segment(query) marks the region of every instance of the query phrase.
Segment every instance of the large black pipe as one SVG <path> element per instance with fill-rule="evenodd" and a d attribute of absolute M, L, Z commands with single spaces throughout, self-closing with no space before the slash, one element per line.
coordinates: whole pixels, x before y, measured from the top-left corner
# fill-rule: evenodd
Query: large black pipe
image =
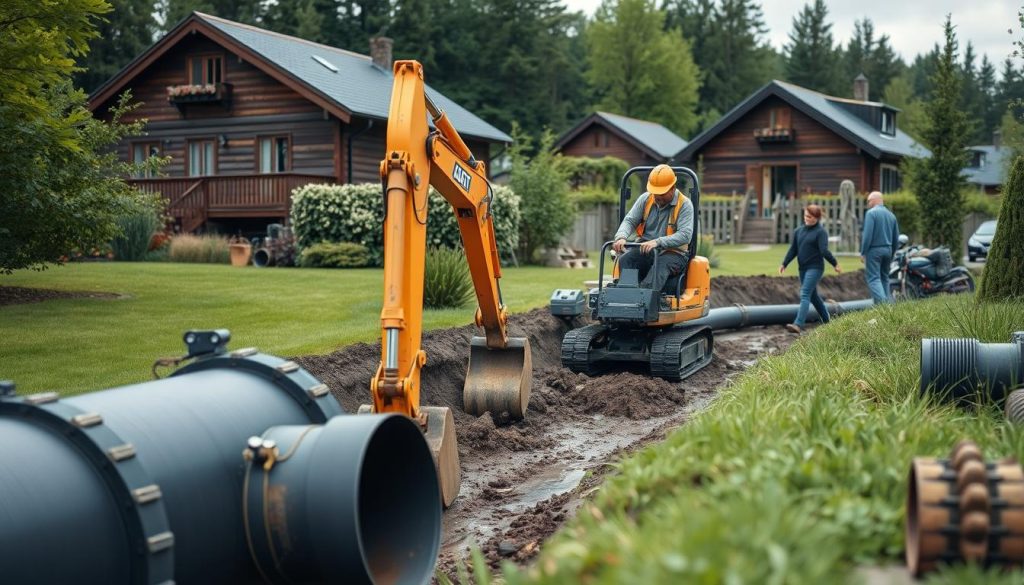
<path fill-rule="evenodd" d="M 732 329 L 754 326 L 780 325 L 791 323 L 795 320 L 799 305 L 795 304 L 785 305 L 765 305 L 749 306 L 737 304 L 731 307 L 711 309 L 706 317 L 686 322 L 686 326 L 708 326 L 715 330 Z M 830 315 L 835 316 L 855 311 L 865 310 L 873 307 L 872 299 L 863 300 L 827 303 Z M 817 322 L 820 318 L 812 306 L 807 315 L 807 322 Z"/>
<path fill-rule="evenodd" d="M 963 402 L 1003 401 L 1014 388 L 1024 384 L 1024 332 L 1015 332 L 1010 343 L 982 343 L 975 339 L 958 339 L 926 338 L 921 340 L 920 355 L 920 391 L 922 395 L 931 392 L 942 399 Z"/>
<path fill-rule="evenodd" d="M 440 538 L 440 496 L 430 451 L 415 423 L 405 418 L 364 415 L 331 418 L 344 413 L 325 385 L 292 362 L 251 350 L 225 351 L 227 331 L 189 333 L 217 341 L 195 361 L 165 379 L 66 398 L 53 393 L 0 397 L 0 580 L 4 583 L 246 583 L 260 580 L 243 517 L 243 485 L 247 464 L 242 455 L 248 439 L 282 424 L 313 428 L 308 454 L 296 452 L 296 463 L 280 466 L 283 478 L 271 495 L 270 508 L 297 527 L 309 528 L 292 541 L 334 551 L 307 557 L 318 566 L 302 568 L 301 576 L 321 571 L 335 582 L 340 570 L 348 582 L 371 582 L 381 554 L 429 556 L 429 563 L 394 562 L 402 577 L 392 582 L 422 582 L 429 579 Z M 275 494 L 304 495 L 302 511 L 276 507 Z M 380 536 L 382 529 L 405 535 L 396 541 L 406 548 L 390 549 Z M 378 494 L 391 496 L 384 506 Z"/>

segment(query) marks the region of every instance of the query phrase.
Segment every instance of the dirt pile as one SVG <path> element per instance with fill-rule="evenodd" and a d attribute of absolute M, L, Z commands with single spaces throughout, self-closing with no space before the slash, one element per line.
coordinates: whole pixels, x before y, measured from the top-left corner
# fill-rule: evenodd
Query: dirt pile
<path fill-rule="evenodd" d="M 799 302 L 800 283 L 798 277 L 777 277 L 761 275 L 748 277 L 726 276 L 717 276 L 712 279 L 711 298 L 713 308 L 726 307 L 737 303 L 748 305 L 775 304 L 793 304 Z M 823 298 L 839 301 L 849 301 L 870 298 L 863 272 L 858 270 L 854 272 L 845 272 L 839 275 L 829 274 L 820 281 L 818 288 Z"/>
<path fill-rule="evenodd" d="M 35 303 L 58 299 L 77 298 L 91 298 L 107 300 L 113 300 L 126 298 L 126 296 L 113 293 L 82 291 L 69 291 L 11 286 L 0 286 L 0 306 L 9 305 Z"/>

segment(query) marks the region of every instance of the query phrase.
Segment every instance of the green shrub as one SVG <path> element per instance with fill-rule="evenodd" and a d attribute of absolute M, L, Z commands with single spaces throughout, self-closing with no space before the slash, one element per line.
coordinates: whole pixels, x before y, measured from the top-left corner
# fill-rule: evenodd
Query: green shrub
<path fill-rule="evenodd" d="M 551 153 L 554 137 L 549 130 L 543 134 L 537 146 L 536 155 L 529 156 L 532 141 L 514 123 L 512 133 L 514 140 L 509 152 L 512 162 L 510 186 L 521 198 L 522 221 L 520 225 L 520 259 L 531 263 L 540 249 L 556 246 L 574 224 L 575 210 L 568 194 L 568 183 L 563 172 L 556 164 L 557 156 Z"/>
<path fill-rule="evenodd" d="M 1024 157 L 1018 157 L 1014 162 L 1006 184 L 996 232 L 989 251 L 979 297 L 982 301 L 994 301 L 1024 298 Z"/>
<path fill-rule="evenodd" d="M 720 267 L 720 258 L 714 248 L 714 236 L 709 234 L 707 235 L 701 235 L 698 240 L 697 253 L 698 256 L 702 256 L 708 259 L 710 267 L 715 268 Z"/>
<path fill-rule="evenodd" d="M 425 307 L 433 309 L 458 308 L 465 306 L 474 298 L 475 294 L 464 252 L 460 250 L 445 248 L 434 248 L 428 251 L 426 258 L 423 303 Z"/>
<path fill-rule="evenodd" d="M 300 255 L 299 266 L 310 268 L 355 268 L 370 266 L 370 255 L 368 250 L 364 245 L 348 242 L 336 243 L 322 242 L 305 248 Z"/>
<path fill-rule="evenodd" d="M 921 208 L 916 197 L 912 192 L 906 191 L 901 191 L 885 195 L 884 200 L 885 205 L 891 210 L 896 217 L 898 222 L 900 233 L 906 234 L 914 240 L 920 234 L 921 226 Z"/>
<path fill-rule="evenodd" d="M 142 209 L 129 215 L 119 217 L 116 221 L 120 234 L 110 242 L 116 259 L 124 261 L 140 261 L 144 259 L 149 249 L 150 242 L 153 235 L 160 226 L 160 221 L 154 210 Z"/>
<path fill-rule="evenodd" d="M 168 252 L 168 260 L 172 262 L 191 263 L 206 263 L 225 264 L 230 262 L 229 241 L 222 237 L 209 235 L 197 236 L 186 234 L 182 234 L 172 237 Z"/>
<path fill-rule="evenodd" d="M 380 184 L 336 185 L 310 184 L 292 191 L 291 222 L 300 249 L 324 242 L 350 242 L 360 244 L 367 248 L 372 266 L 383 265 L 383 217 L 381 188 Z M 520 221 L 519 198 L 507 187 L 497 185 L 493 187 L 492 215 L 498 249 L 504 254 L 517 248 Z M 428 246 L 452 248 L 461 247 L 461 240 L 455 215 L 450 205 L 431 188 L 429 197 L 427 241 Z"/>
<path fill-rule="evenodd" d="M 989 195 L 972 189 L 965 191 L 964 197 L 964 212 L 967 214 L 974 213 L 978 213 L 988 217 L 994 218 L 999 215 L 1001 202 L 1001 196 L 997 196 Z"/>
<path fill-rule="evenodd" d="M 165 262 L 169 261 L 170 246 L 168 245 L 147 252 L 143 260 L 147 262 Z"/>

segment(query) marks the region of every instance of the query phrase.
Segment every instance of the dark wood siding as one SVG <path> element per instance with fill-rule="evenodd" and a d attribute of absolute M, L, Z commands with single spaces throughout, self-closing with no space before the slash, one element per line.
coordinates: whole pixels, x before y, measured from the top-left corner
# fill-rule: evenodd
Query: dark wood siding
<path fill-rule="evenodd" d="M 563 155 L 598 158 L 606 156 L 612 156 L 627 161 L 631 166 L 652 165 L 665 161 L 656 160 L 648 156 L 642 151 L 600 124 L 593 123 L 563 146 L 560 151 Z"/>
<path fill-rule="evenodd" d="M 352 170 L 351 183 L 380 182 L 380 164 L 386 154 L 386 121 L 375 120 L 372 128 L 357 135 L 351 141 L 352 147 L 351 162 Z M 484 163 L 490 173 L 490 160 L 489 143 L 467 139 L 466 143 L 476 158 Z M 345 128 L 342 139 L 346 149 L 348 144 L 349 132 L 359 132 L 366 127 L 366 119 L 354 119 L 353 124 Z"/>
<path fill-rule="evenodd" d="M 855 146 L 800 111 L 792 108 L 789 115 L 795 138 L 791 142 L 773 143 L 759 143 L 754 136 L 755 129 L 771 127 L 770 118 L 772 109 L 791 107 L 779 98 L 770 97 L 708 142 L 697 154 L 703 156 L 704 174 L 704 191 L 711 193 L 743 193 L 746 189 L 751 166 L 798 165 L 797 187 L 801 193 L 837 193 L 842 180 L 851 179 L 859 192 L 872 184 L 872 178 L 864 175 L 874 173 L 877 162 L 860 152 Z M 864 172 L 863 163 L 871 173 Z"/>

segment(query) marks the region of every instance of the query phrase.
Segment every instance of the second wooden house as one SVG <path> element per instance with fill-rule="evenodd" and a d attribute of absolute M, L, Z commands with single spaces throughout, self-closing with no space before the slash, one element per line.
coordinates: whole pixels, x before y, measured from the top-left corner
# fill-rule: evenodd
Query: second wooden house
<path fill-rule="evenodd" d="M 127 139 L 118 146 L 123 160 L 141 160 L 154 155 L 171 157 L 161 177 L 132 177 L 132 182 L 144 190 L 162 193 L 181 230 L 256 231 L 267 223 L 286 219 L 292 189 L 311 182 L 354 183 L 379 181 L 378 166 L 385 154 L 386 123 L 392 86 L 391 39 L 379 37 L 371 41 L 371 57 L 195 12 L 90 95 L 90 109 L 100 118 L 109 118 L 109 110 L 123 92 L 130 90 L 134 101 L 143 103 L 130 117 L 148 119 L 145 136 Z M 487 164 L 492 145 L 512 142 L 509 136 L 429 87 L 429 96 L 445 110 L 476 156 Z"/>

